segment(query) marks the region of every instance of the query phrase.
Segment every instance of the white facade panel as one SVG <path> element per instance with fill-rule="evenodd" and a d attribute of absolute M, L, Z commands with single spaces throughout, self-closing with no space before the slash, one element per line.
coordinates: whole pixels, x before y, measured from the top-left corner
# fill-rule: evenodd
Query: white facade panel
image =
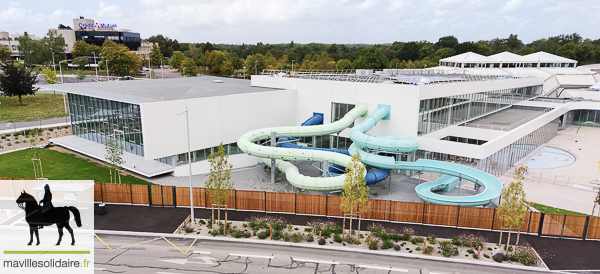
<path fill-rule="evenodd" d="M 238 154 L 234 155 L 229 155 L 229 163 L 233 165 L 234 169 L 243 167 L 252 166 L 264 161 L 260 158 L 256 157 L 245 154 Z M 192 163 L 192 174 L 206 174 L 210 172 L 210 165 L 208 160 Z M 189 167 L 186 163 L 186 165 L 182 165 L 175 168 L 173 175 L 177 177 L 185 176 L 189 176 Z M 195 181 L 193 186 L 203 186 L 205 182 L 199 182 Z"/>
<path fill-rule="evenodd" d="M 430 85 L 419 86 L 420 90 L 420 95 L 419 99 L 423 100 L 444 97 L 466 94 L 498 90 L 524 87 L 529 86 L 542 85 L 545 79 L 538 77 L 535 78 L 530 78 L 512 79 L 488 81 L 467 82 L 446 84 Z"/>

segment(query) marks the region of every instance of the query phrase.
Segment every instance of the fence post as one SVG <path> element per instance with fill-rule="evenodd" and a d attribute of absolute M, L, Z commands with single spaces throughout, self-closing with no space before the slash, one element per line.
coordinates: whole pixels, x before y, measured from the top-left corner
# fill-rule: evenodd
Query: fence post
<path fill-rule="evenodd" d="M 161 206 L 164 207 L 164 198 L 163 187 L 161 184 L 160 188 L 161 194 L 160 192 L 161 196 Z"/>
<path fill-rule="evenodd" d="M 267 194 L 266 196 L 267 191 L 264 191 L 264 208 L 266 213 L 267 211 L 266 205 L 267 201 Z"/>
<path fill-rule="evenodd" d="M 531 222 L 532 215 L 532 211 L 528 211 L 530 212 L 528 223 L 527 233 L 529 234 Z"/>
<path fill-rule="evenodd" d="M 176 189 L 176 187 L 174 186 L 172 186 L 172 190 L 173 202 L 173 206 L 176 207 L 177 207 Z"/>
<path fill-rule="evenodd" d="M 425 215 L 426 205 L 427 205 L 424 201 L 423 206 L 422 220 L 422 224 L 425 224 Z"/>
<path fill-rule="evenodd" d="M 151 185 L 147 185 L 148 189 L 148 196 L 149 202 L 149 206 L 152 206 L 152 194 Z"/>
<path fill-rule="evenodd" d="M 492 232 L 494 228 L 495 219 L 496 215 L 496 208 L 494 208 L 493 215 L 491 230 Z"/>
<path fill-rule="evenodd" d="M 297 208 L 296 204 L 297 200 L 297 195 L 298 194 L 294 193 L 294 214 L 297 214 Z"/>
<path fill-rule="evenodd" d="M 586 240 L 586 237 L 589 223 L 590 217 L 591 216 L 586 216 L 586 219 L 583 232 L 582 240 Z"/>
<path fill-rule="evenodd" d="M 103 183 L 98 183 L 100 184 L 101 192 L 101 203 L 104 203 L 104 200 L 103 197 L 104 199 L 103 194 L 103 188 L 102 187 Z"/>
<path fill-rule="evenodd" d="M 457 218 L 456 228 L 457 227 L 459 226 L 460 212 L 460 204 L 458 207 Z"/>
<path fill-rule="evenodd" d="M 131 184 L 129 184 L 130 186 L 130 196 L 131 204 L 133 204 L 133 199 L 132 188 Z"/>
<path fill-rule="evenodd" d="M 234 189 L 234 208 L 237 212 L 237 190 Z"/>
<path fill-rule="evenodd" d="M 543 225 L 545 216 L 545 213 L 542 212 L 541 214 L 539 227 L 538 232 L 538 236 L 541 236 L 542 234 Z"/>
<path fill-rule="evenodd" d="M 563 223 L 561 233 L 561 239 L 563 236 L 565 225 L 567 214 L 565 214 L 563 219 Z"/>

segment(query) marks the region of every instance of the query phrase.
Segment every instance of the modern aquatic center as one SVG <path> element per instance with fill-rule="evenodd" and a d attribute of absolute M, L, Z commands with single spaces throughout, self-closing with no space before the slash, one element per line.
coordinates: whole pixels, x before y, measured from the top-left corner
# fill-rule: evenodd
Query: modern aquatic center
<path fill-rule="evenodd" d="M 412 176 L 428 173 L 438 174 L 435 179 L 418 185 L 415 190 L 420 199 L 431 203 L 470 206 L 487 205 L 499 197 L 503 184 L 498 177 L 520 163 L 527 155 L 556 136 L 559 130 L 588 121 L 600 122 L 600 92 L 586 89 L 600 80 L 600 76 L 594 72 L 579 70 L 573 60 L 561 60 L 556 67 L 541 58 L 551 58 L 546 53 L 527 57 L 527 65 L 496 65 L 515 57 L 506 54 L 486 60 L 492 65 L 474 65 L 474 52 L 448 60 L 441 60 L 439 67 L 414 70 L 288 71 L 266 70 L 248 80 L 203 76 L 190 78 L 69 84 L 57 88 L 67 92 L 73 135 L 55 139 L 54 143 L 98 159 L 103 159 L 104 144 L 109 136 L 117 138 L 126 152 L 124 168 L 147 177 L 165 174 L 188 176 L 190 160 L 192 175 L 209 173 L 208 155 L 222 142 L 235 169 L 262 164 L 275 165 L 290 184 L 299 189 L 311 191 L 333 191 L 343 189 L 344 169 L 354 154 L 360 154 L 362 162 L 368 167 L 367 184 L 376 184 L 387 179 L 391 172 Z M 466 196 L 451 196 L 439 194 L 459 186 L 464 181 L 472 182 L 477 194 Z M 322 168 L 321 177 L 307 176 L 295 165 L 299 161 L 317 162 Z M 192 159 L 188 159 L 188 134 Z M 537 65 L 532 61 L 534 56 L 539 56 Z"/>

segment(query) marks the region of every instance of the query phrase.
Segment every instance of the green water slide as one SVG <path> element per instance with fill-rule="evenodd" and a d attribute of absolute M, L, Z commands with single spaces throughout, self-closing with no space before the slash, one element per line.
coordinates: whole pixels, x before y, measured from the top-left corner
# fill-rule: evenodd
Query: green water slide
<path fill-rule="evenodd" d="M 313 191 L 327 191 L 343 189 L 345 179 L 345 175 L 330 177 L 311 177 L 300 174 L 298 168 L 291 163 L 285 161 L 300 161 L 321 162 L 327 159 L 331 164 L 347 166 L 352 157 L 342 154 L 333 152 L 316 150 L 308 150 L 288 148 L 264 146 L 256 144 L 257 141 L 265 140 L 271 138 L 271 132 L 276 132 L 276 137 L 301 137 L 322 136 L 340 132 L 350 126 L 359 117 L 365 115 L 368 109 L 367 105 L 361 105 L 359 104 L 341 119 L 333 123 L 323 125 L 278 127 L 258 129 L 245 133 L 239 138 L 237 143 L 241 150 L 249 155 L 263 158 L 265 162 L 269 167 L 271 163 L 270 159 L 276 159 L 276 168 L 285 174 L 287 180 L 294 186 L 301 189 Z"/>

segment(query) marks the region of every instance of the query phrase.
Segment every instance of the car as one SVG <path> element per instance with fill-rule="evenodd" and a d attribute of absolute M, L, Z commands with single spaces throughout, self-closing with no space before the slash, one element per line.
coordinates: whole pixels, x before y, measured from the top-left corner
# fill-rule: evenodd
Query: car
<path fill-rule="evenodd" d="M 123 80 L 134 80 L 135 78 L 131 76 L 125 76 L 124 75 Z"/>
<path fill-rule="evenodd" d="M 146 76 L 146 73 L 143 71 L 139 71 L 134 74 L 137 76 Z"/>
<path fill-rule="evenodd" d="M 149 71 L 150 69 L 146 67 L 143 67 L 143 71 Z"/>

